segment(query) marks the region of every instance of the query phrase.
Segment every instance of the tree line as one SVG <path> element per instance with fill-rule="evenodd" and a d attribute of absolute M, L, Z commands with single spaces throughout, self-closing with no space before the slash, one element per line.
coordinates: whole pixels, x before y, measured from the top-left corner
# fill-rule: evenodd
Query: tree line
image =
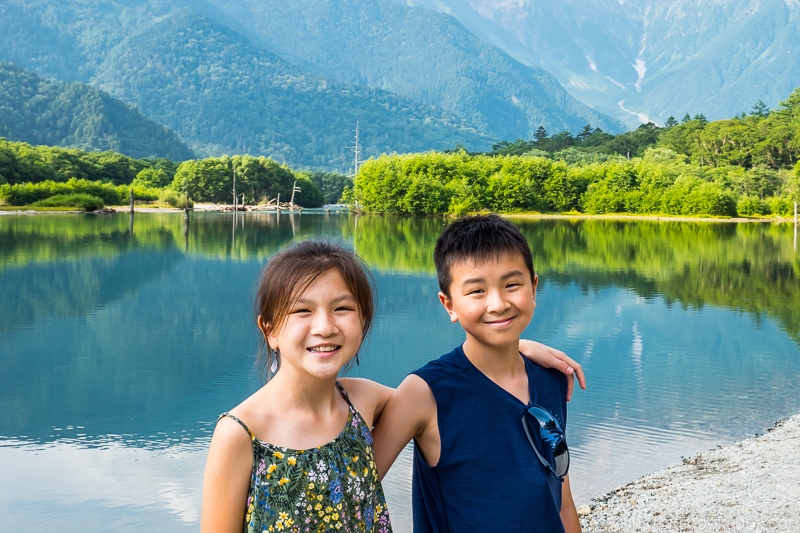
<path fill-rule="evenodd" d="M 552 136 L 540 127 L 533 140 L 497 143 L 488 153 L 470 153 L 460 146 L 449 152 L 382 156 L 364 163 L 352 189 L 346 191 L 346 200 L 366 212 L 415 215 L 445 213 L 458 214 L 475 210 L 605 213 L 626 213 L 719 216 L 789 214 L 800 195 L 800 88 L 774 110 L 769 110 L 759 101 L 750 112 L 727 120 L 708 122 L 703 115 L 685 116 L 680 123 L 672 117 L 662 128 L 650 122 L 633 131 L 614 136 L 587 125 L 575 137 L 568 131 Z"/>
<path fill-rule="evenodd" d="M 297 187 L 294 199 L 296 204 L 305 207 L 315 207 L 338 201 L 344 188 L 353 181 L 346 176 L 331 172 L 310 172 L 296 171 L 269 158 L 244 155 L 213 157 L 179 163 L 164 159 L 137 159 L 113 152 L 94 152 L 13 142 L 0 138 L 0 201 L 10 205 L 30 205 L 53 197 L 86 194 L 102 200 L 101 205 L 115 205 L 126 203 L 131 188 L 138 200 L 147 201 L 159 200 L 174 206 L 183 206 L 188 202 L 232 203 L 233 180 L 236 175 L 237 202 L 254 204 L 280 198 L 281 202 L 288 202 L 292 196 L 292 190 Z"/>

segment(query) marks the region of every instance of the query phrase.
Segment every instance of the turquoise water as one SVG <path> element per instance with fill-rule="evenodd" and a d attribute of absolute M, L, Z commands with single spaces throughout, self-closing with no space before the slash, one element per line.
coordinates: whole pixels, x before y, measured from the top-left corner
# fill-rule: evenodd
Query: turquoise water
<path fill-rule="evenodd" d="M 448 321 L 437 300 L 431 249 L 444 220 L 373 218 L 344 215 L 268 215 L 194 214 L 187 229 L 180 214 L 122 214 L 110 216 L 0 216 L 0 391 L 0 531 L 16 532 L 54 526 L 63 531 L 174 531 L 198 529 L 202 475 L 206 450 L 217 414 L 241 401 L 260 385 L 253 359 L 259 343 L 252 313 L 252 291 L 260 269 L 271 254 L 293 240 L 324 237 L 354 247 L 375 272 L 379 301 L 375 328 L 355 373 L 395 386 L 410 371 L 462 341 L 463 332 Z M 563 349 L 585 366 L 590 389 L 576 392 L 569 411 L 568 434 L 573 459 L 570 477 L 578 504 L 690 454 L 759 432 L 780 418 L 800 411 L 800 398 L 793 390 L 800 376 L 800 261 L 790 225 L 641 222 L 519 220 L 531 243 L 540 280 L 537 312 L 525 335 Z M 397 531 L 409 531 L 410 459 L 405 452 L 385 482 Z"/>

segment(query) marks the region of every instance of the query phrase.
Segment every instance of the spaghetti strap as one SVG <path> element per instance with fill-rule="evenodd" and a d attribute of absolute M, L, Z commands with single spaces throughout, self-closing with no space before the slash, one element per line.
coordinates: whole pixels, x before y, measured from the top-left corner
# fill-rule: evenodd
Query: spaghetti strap
<path fill-rule="evenodd" d="M 347 391 L 339 381 L 336 381 L 336 386 L 339 391 L 350 407 L 354 407 L 353 406 L 349 398 L 349 395 Z"/>
<path fill-rule="evenodd" d="M 250 437 L 253 442 L 257 439 L 247 426 L 247 425 L 243 423 L 240 419 L 228 412 L 224 412 L 218 417 L 217 422 L 224 417 L 228 417 L 235 421 L 243 427 Z"/>

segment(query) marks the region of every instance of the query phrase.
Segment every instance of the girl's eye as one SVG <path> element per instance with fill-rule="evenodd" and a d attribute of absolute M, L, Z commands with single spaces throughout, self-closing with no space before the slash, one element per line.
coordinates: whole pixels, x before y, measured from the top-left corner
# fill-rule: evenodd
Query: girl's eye
<path fill-rule="evenodd" d="M 354 311 L 356 310 L 352 307 L 346 306 L 341 306 L 336 308 L 336 311 Z"/>
<path fill-rule="evenodd" d="M 291 314 L 297 314 L 310 313 L 310 309 L 300 308 L 298 309 L 292 310 Z"/>

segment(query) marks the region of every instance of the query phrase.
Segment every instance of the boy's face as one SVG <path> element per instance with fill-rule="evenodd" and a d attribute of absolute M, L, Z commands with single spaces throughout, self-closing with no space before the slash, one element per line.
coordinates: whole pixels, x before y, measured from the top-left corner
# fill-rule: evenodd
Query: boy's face
<path fill-rule="evenodd" d="M 489 350 L 517 346 L 522 333 L 532 319 L 536 307 L 535 296 L 538 277 L 532 279 L 522 257 L 517 254 L 506 254 L 495 260 L 479 263 L 469 260 L 454 263 L 451 268 L 452 280 L 449 297 L 440 291 L 439 298 L 453 322 L 459 322 L 466 332 L 469 341 L 478 343 L 484 348 Z"/>

